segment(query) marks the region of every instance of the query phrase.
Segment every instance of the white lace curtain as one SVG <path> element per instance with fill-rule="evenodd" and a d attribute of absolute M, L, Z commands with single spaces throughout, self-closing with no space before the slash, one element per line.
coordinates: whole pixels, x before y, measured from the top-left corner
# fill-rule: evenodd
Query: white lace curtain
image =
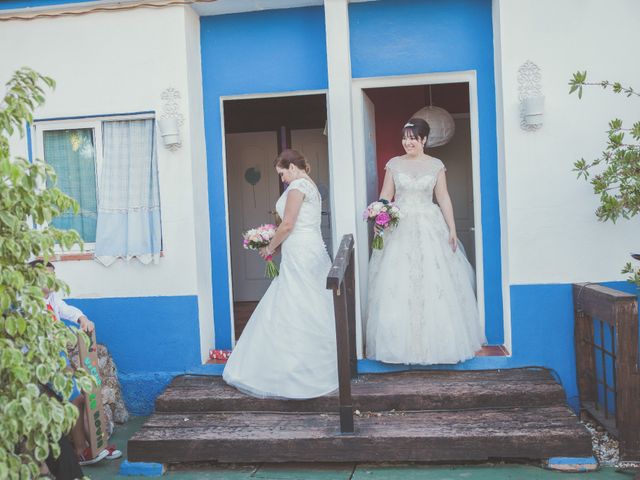
<path fill-rule="evenodd" d="M 109 266 L 119 258 L 129 260 L 134 257 L 145 264 L 153 262 L 158 264 L 161 248 L 160 205 L 153 119 L 143 120 L 103 122 L 103 161 L 98 192 L 98 211 L 95 254 L 96 259 L 104 265 Z"/>

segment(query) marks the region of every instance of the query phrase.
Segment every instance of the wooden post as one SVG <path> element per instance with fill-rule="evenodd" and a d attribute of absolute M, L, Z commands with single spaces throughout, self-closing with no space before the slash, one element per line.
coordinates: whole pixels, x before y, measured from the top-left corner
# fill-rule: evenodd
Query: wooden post
<path fill-rule="evenodd" d="M 349 337 L 347 317 L 348 313 L 348 303 L 346 291 L 344 284 L 341 284 L 337 292 L 334 291 L 334 300 L 336 331 L 338 368 L 340 413 L 340 424 L 342 433 L 354 433 L 352 397 L 351 399 L 351 374 L 349 360 Z"/>
<path fill-rule="evenodd" d="M 616 403 L 616 414 L 619 437 L 620 459 L 624 461 L 640 461 L 640 374 L 638 362 L 638 308 L 636 299 L 617 302 L 615 314 L 616 320 L 616 346 L 617 358 L 615 364 L 617 382 Z"/>
<path fill-rule="evenodd" d="M 595 355 L 593 346 L 594 340 L 594 330 L 592 317 L 583 310 L 580 299 L 586 284 L 573 284 L 574 313 L 575 318 L 574 333 L 574 340 L 576 356 L 576 371 L 580 402 L 583 403 L 597 401 L 597 386 L 595 374 L 596 370 Z"/>
<path fill-rule="evenodd" d="M 351 360 L 352 354 L 355 350 L 355 299 L 353 265 L 353 235 L 345 235 L 341 242 L 327 279 L 327 289 L 333 290 L 334 309 L 335 313 L 337 363 L 338 369 L 340 428 L 342 433 L 354 433 L 353 406 L 351 394 L 351 380 L 354 369 L 357 370 L 357 365 L 353 365 Z"/>

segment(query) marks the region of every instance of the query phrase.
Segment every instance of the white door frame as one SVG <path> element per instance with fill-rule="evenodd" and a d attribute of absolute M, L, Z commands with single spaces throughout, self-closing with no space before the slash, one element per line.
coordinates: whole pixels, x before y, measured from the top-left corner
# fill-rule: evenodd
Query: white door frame
<path fill-rule="evenodd" d="M 465 71 L 379 77 L 357 78 L 352 79 L 352 87 L 354 130 L 354 156 L 356 187 L 356 201 L 359 211 L 364 211 L 367 205 L 366 190 L 365 143 L 364 132 L 364 89 L 377 88 L 411 86 L 431 84 L 469 83 L 469 96 L 473 187 L 476 263 L 476 278 L 478 307 L 483 330 L 485 325 L 484 276 L 482 239 L 480 171 L 479 123 L 476 70 Z M 368 256 L 369 248 L 367 244 L 367 224 L 361 221 L 358 225 L 357 245 L 356 249 L 359 257 L 360 305 L 367 305 Z M 398 132 L 398 141 L 400 144 L 400 132 Z"/>
<path fill-rule="evenodd" d="M 326 89 L 312 90 L 288 91 L 267 93 L 257 93 L 219 96 L 220 124 L 222 147 L 222 160 L 224 187 L 224 206 L 226 231 L 225 232 L 227 249 L 228 289 L 230 310 L 231 344 L 235 347 L 235 318 L 233 306 L 233 289 L 232 276 L 231 253 L 231 244 L 229 228 L 229 211 L 228 188 L 225 118 L 224 102 L 230 100 L 249 100 L 267 98 L 274 98 L 296 96 L 301 96 L 321 94 L 327 96 L 329 92 Z M 331 208 L 334 209 L 333 200 L 333 194 L 331 193 L 330 197 Z M 332 233 L 335 243 L 335 230 L 332 225 Z"/>

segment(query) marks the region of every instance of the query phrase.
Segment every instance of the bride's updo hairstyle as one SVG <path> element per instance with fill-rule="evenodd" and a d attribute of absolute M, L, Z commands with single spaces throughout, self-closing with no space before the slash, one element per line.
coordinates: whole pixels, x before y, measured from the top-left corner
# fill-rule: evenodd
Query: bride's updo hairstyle
<path fill-rule="evenodd" d="M 310 167 L 306 160 L 304 156 L 297 151 L 292 149 L 285 149 L 279 154 L 274 163 L 275 166 L 284 169 L 288 169 L 291 164 L 295 165 L 298 168 L 305 171 L 308 174 L 310 171 Z"/>
<path fill-rule="evenodd" d="M 428 136 L 430 132 L 430 128 L 427 122 L 420 118 L 411 118 L 404 126 L 402 130 L 403 138 L 406 134 L 406 136 L 413 137 L 417 139 L 420 138 L 428 139 Z M 427 154 L 427 144 L 426 140 L 422 151 Z"/>

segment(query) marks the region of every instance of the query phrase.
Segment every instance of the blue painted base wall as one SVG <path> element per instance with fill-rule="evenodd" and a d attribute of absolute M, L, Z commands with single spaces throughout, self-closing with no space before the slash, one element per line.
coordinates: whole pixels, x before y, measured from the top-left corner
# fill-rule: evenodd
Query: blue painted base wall
<path fill-rule="evenodd" d="M 106 298 L 100 299 L 69 299 L 68 303 L 77 306 L 96 324 L 97 341 L 108 348 L 116 364 L 125 402 L 131 414 L 144 415 L 152 412 L 155 399 L 175 375 L 197 368 L 201 365 L 200 356 L 198 305 L 196 296 L 164 296 L 162 297 Z"/>
<path fill-rule="evenodd" d="M 197 298 L 193 296 L 154 297 L 69 300 L 70 303 L 82 309 L 96 324 L 99 342 L 105 344 L 112 354 L 117 365 L 125 402 L 131 414 L 146 415 L 152 413 L 155 399 L 175 376 L 186 373 L 222 375 L 223 365 L 201 365 L 199 351 L 199 336 Z M 556 372 L 565 389 L 568 402 L 575 411 L 578 407 L 578 395 L 575 374 L 575 353 L 573 339 L 573 304 L 571 284 L 550 284 L 546 285 L 511 285 L 511 310 L 513 355 L 509 357 L 478 357 L 462 364 L 419 367 L 392 366 L 369 360 L 360 360 L 359 367 L 360 373 L 375 373 L 417 369 L 455 369 L 464 370 L 510 368 L 531 366 L 550 368 Z M 626 282 L 606 282 L 606 286 L 632 293 L 638 293 L 634 286 Z"/>

